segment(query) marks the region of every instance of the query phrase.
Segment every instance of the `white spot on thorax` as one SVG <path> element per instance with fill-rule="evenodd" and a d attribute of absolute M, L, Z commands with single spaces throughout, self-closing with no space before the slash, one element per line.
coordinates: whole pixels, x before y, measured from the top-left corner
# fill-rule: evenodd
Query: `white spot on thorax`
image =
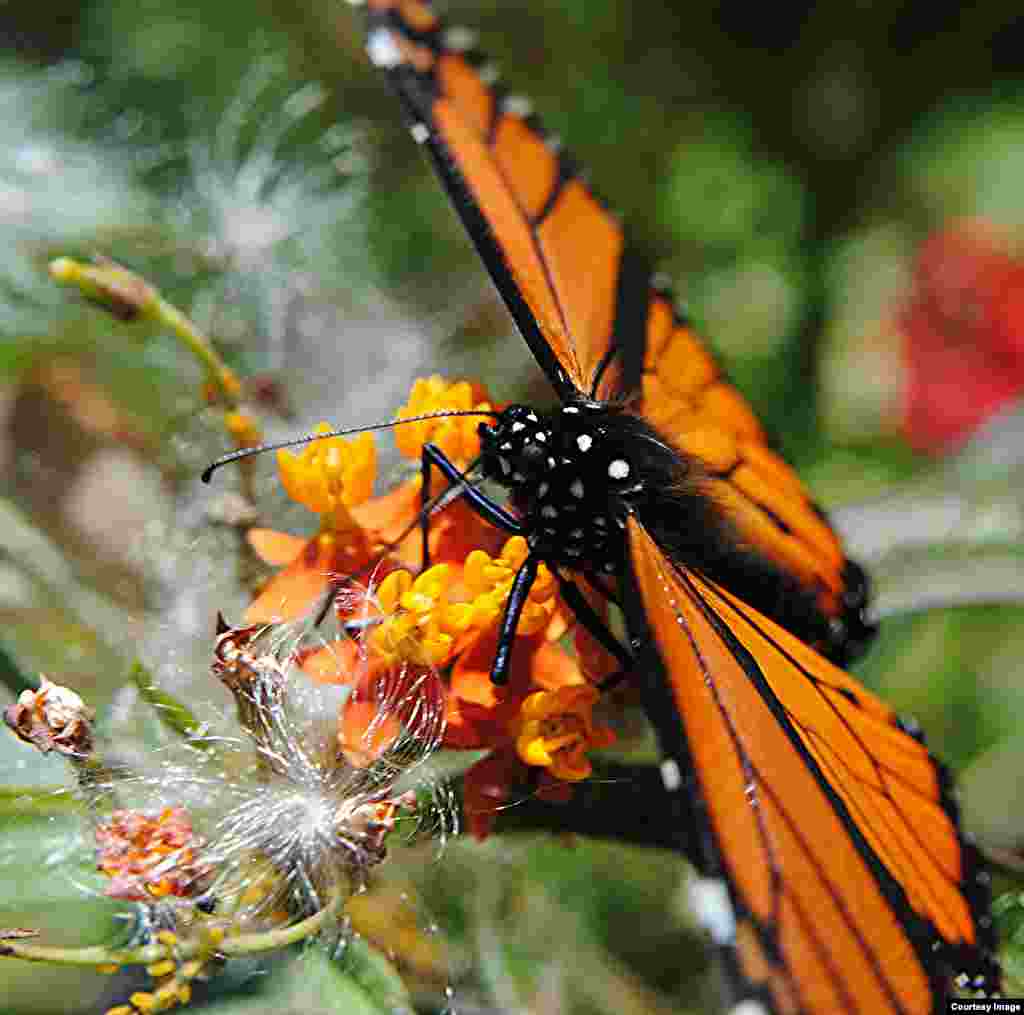
<path fill-rule="evenodd" d="M 391 31 L 381 28 L 372 31 L 368 37 L 366 47 L 367 54 L 374 65 L 385 69 L 393 68 L 403 63 L 402 52 Z"/>
<path fill-rule="evenodd" d="M 577 438 L 576 442 L 578 447 L 581 452 L 585 452 L 589 450 L 593 444 L 593 438 L 587 434 L 580 434 Z"/>
<path fill-rule="evenodd" d="M 413 140 L 418 144 L 423 144 L 430 138 L 430 130 L 425 123 L 420 122 L 412 125 L 410 130 Z"/>
<path fill-rule="evenodd" d="M 585 490 L 583 482 L 579 479 L 575 479 L 569 488 L 569 492 L 578 499 L 582 499 L 585 494 Z"/>
<path fill-rule="evenodd" d="M 665 759 L 660 766 L 660 772 L 663 784 L 667 792 L 676 792 L 680 787 L 682 783 L 682 776 L 678 765 L 676 761 L 672 759 Z"/>
<path fill-rule="evenodd" d="M 735 918 L 725 881 L 721 879 L 696 877 L 687 885 L 690 905 L 697 919 L 710 934 L 715 944 L 724 945 L 734 942 L 736 929 Z"/>
<path fill-rule="evenodd" d="M 629 476 L 630 472 L 630 466 L 625 460 L 617 459 L 611 462 L 608 467 L 608 474 L 610 478 L 617 480 L 622 480 Z"/>

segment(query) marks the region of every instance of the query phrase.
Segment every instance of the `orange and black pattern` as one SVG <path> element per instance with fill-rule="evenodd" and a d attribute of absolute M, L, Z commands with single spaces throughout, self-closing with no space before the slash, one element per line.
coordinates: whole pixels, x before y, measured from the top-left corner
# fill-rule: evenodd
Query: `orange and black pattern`
<path fill-rule="evenodd" d="M 424 145 L 525 340 L 566 404 L 585 399 L 623 404 L 653 427 L 685 464 L 700 462 L 703 491 L 727 519 L 743 548 L 755 547 L 839 630 L 835 643 L 777 624 L 745 601 L 756 597 L 738 573 L 724 589 L 696 572 L 672 541 L 671 525 L 652 537 L 636 512 L 627 517 L 621 598 L 636 659 L 631 669 L 666 755 L 663 781 L 678 809 L 679 842 L 721 897 L 720 913 L 709 925 L 723 954 L 737 1012 L 747 1015 L 926 1015 L 941 1012 L 952 989 L 998 990 L 987 876 L 960 830 L 945 771 L 887 706 L 804 642 L 812 640 L 838 657 L 868 630 L 858 626 L 865 581 L 789 466 L 770 450 L 757 419 L 624 238 L 623 230 L 519 99 L 506 95 L 464 33 L 446 29 L 427 4 L 412 0 L 368 0 L 370 58 L 385 69 L 404 104 L 415 140 Z"/>
<path fill-rule="evenodd" d="M 740 542 L 754 548 L 811 596 L 827 624 L 828 636 L 814 640 L 838 659 L 857 654 L 872 632 L 861 623 L 867 588 L 861 569 L 846 560 L 838 540 L 792 469 L 769 449 L 764 432 L 745 400 L 724 378 L 711 355 L 666 294 L 654 284 L 646 262 L 628 245 L 620 223 L 583 181 L 576 166 L 530 112 L 527 101 L 504 92 L 465 31 L 446 28 L 428 5 L 414 1 L 369 0 L 368 52 L 387 71 L 404 105 L 414 137 L 430 151 L 442 180 L 524 338 L 563 399 L 582 396 L 626 402 L 707 472 L 707 491 L 732 523 Z"/>
<path fill-rule="evenodd" d="M 962 841 L 944 770 L 880 700 L 776 624 L 732 596 L 671 563 L 635 520 L 628 531 L 636 595 L 625 599 L 642 607 L 629 616 L 631 633 L 646 630 L 653 654 L 640 668 L 647 708 L 679 773 L 687 772 L 706 821 L 703 872 L 726 881 L 733 923 L 722 936 L 738 998 L 758 996 L 771 1011 L 782 1013 L 935 1013 L 951 982 L 992 989 L 999 975 L 990 955 L 994 943 L 988 908 L 989 886 L 974 849 Z"/>

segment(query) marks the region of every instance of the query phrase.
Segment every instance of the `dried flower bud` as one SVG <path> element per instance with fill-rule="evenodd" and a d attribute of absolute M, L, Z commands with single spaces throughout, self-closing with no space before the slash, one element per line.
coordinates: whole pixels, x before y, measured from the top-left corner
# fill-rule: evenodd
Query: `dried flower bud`
<path fill-rule="evenodd" d="M 241 628 L 231 628 L 218 613 L 214 659 L 211 668 L 213 674 L 227 687 L 234 697 L 240 723 L 258 745 L 266 745 L 273 725 L 273 714 L 281 705 L 287 678 L 278 657 L 269 652 L 259 652 L 254 643 L 269 630 L 268 625 L 262 624 Z"/>
<path fill-rule="evenodd" d="M 148 901 L 169 896 L 191 898 L 201 894 L 208 883 L 210 868 L 195 859 L 203 844 L 202 839 L 194 834 L 189 816 L 183 807 L 166 807 L 155 816 L 140 811 L 116 810 L 109 819 L 97 827 L 95 835 L 98 853 L 97 868 L 112 879 L 104 894 L 131 901 Z"/>
<path fill-rule="evenodd" d="M 367 865 L 373 862 L 379 862 L 385 858 L 386 853 L 384 842 L 387 836 L 394 829 L 400 810 L 412 811 L 417 808 L 417 800 L 415 792 L 410 790 L 396 797 L 377 801 L 363 803 L 352 810 L 344 824 L 345 832 L 343 837 L 358 842 L 362 862 Z"/>
<path fill-rule="evenodd" d="M 54 750 L 67 756 L 82 757 L 92 754 L 93 742 L 91 723 L 95 713 L 76 692 L 52 682 L 41 674 L 39 690 L 23 690 L 16 704 L 6 707 L 4 714 L 5 722 L 20 739 L 35 746 L 42 754 Z"/>

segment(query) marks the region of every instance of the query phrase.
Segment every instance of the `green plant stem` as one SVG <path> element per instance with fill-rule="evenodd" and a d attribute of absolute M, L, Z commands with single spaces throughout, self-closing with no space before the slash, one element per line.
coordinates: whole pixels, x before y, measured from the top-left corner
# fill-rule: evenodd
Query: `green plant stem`
<path fill-rule="evenodd" d="M 226 937 L 212 949 L 208 940 L 184 938 L 172 946 L 156 943 L 133 949 L 112 949 L 101 946 L 82 948 L 67 948 L 25 943 L 17 939 L 4 940 L 0 930 L 0 957 L 10 957 L 29 961 L 71 966 L 148 965 L 166 958 L 187 959 L 212 951 L 221 956 L 228 957 L 273 951 L 312 937 L 340 912 L 345 898 L 339 893 L 315 914 L 288 927 L 270 931 Z"/>

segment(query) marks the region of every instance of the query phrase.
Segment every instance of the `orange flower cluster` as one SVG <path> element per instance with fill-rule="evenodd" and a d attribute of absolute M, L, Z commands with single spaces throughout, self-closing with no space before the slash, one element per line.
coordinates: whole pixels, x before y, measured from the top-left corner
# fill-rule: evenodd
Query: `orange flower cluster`
<path fill-rule="evenodd" d="M 500 624 L 514 577 L 529 552 L 524 538 L 506 539 L 459 500 L 430 517 L 429 540 L 432 566 L 423 570 L 417 521 L 423 491 L 418 475 L 382 497 L 372 497 L 376 463 L 372 434 L 353 439 L 331 438 L 308 445 L 300 454 L 279 452 L 281 479 L 287 493 L 319 516 L 319 531 L 308 539 L 262 529 L 249 532 L 250 543 L 268 563 L 282 567 L 246 612 L 246 623 L 264 623 L 304 616 L 333 590 L 341 620 L 359 620 L 360 638 L 334 643 L 301 659 L 304 671 L 317 681 L 352 684 L 340 723 L 339 742 L 352 764 L 367 764 L 412 729 L 427 729 L 422 716 L 441 716 L 437 728 L 444 747 L 491 751 L 467 771 L 464 782 L 464 808 L 469 829 L 480 838 L 490 830 L 496 806 L 508 798 L 512 785 L 530 783 L 547 798 L 566 798 L 570 784 L 590 775 L 588 751 L 612 743 L 612 731 L 594 724 L 592 712 L 600 694 L 583 673 L 599 677 L 609 673 L 609 662 L 585 639 L 577 639 L 586 670 L 556 642 L 567 631 L 569 611 L 559 601 L 555 577 L 542 565 L 518 624 L 508 685 L 498 688 L 489 680 Z M 394 428 L 400 453 L 418 462 L 425 442 L 435 443 L 462 469 L 479 454 L 478 417 L 460 416 L 416 421 Z M 490 403 L 480 386 L 433 377 L 417 381 L 398 419 L 444 411 L 490 410 Z M 435 498 L 446 489 L 440 484 L 429 491 Z"/>

